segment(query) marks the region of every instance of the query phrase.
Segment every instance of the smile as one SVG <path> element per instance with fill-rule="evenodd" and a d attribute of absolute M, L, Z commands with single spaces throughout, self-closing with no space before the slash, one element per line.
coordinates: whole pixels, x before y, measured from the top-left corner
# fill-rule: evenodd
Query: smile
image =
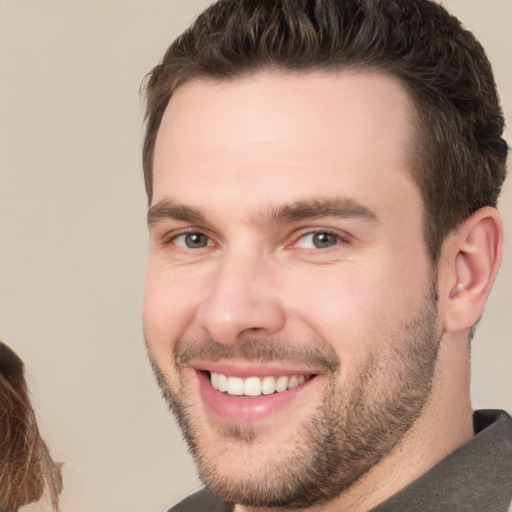
<path fill-rule="evenodd" d="M 200 399 L 208 414 L 215 422 L 252 425 L 262 421 L 281 421 L 294 411 L 307 407 L 315 393 L 321 393 L 323 378 L 315 369 L 297 366 L 293 369 L 284 365 L 260 364 L 252 364 L 242 361 L 211 361 L 195 364 L 193 369 L 199 386 Z M 298 397 L 310 397 L 299 401 Z"/>
<path fill-rule="evenodd" d="M 276 393 L 281 393 L 287 390 L 295 388 L 303 384 L 308 379 L 307 375 L 278 376 L 278 377 L 271 376 L 259 377 L 251 377 L 245 378 L 229 376 L 212 371 L 210 374 L 210 380 L 211 384 L 214 389 L 232 396 L 244 396 L 257 397 L 263 395 L 270 395 Z"/>

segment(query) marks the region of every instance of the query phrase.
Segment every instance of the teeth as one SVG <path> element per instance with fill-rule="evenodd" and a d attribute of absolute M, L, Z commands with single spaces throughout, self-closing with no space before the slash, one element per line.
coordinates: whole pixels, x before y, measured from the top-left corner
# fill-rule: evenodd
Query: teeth
<path fill-rule="evenodd" d="M 291 389 L 298 386 L 298 377 L 296 376 L 292 376 L 289 381 L 288 385 L 288 389 Z"/>
<path fill-rule="evenodd" d="M 247 396 L 259 396 L 262 392 L 262 384 L 260 379 L 256 377 L 251 377 L 246 379 L 243 385 L 243 394 Z"/>
<path fill-rule="evenodd" d="M 292 389 L 303 384 L 306 380 L 306 375 L 281 376 L 277 378 L 271 376 L 267 376 L 262 379 L 258 377 L 251 377 L 244 379 L 237 377 L 229 377 L 223 374 L 214 372 L 210 372 L 210 378 L 213 389 L 223 392 L 227 392 L 227 394 L 237 396 L 247 396 L 256 397 L 262 395 L 269 395 L 276 392 L 282 392 L 288 389 Z"/>
<path fill-rule="evenodd" d="M 275 392 L 275 378 L 271 376 L 266 376 L 268 377 L 264 377 L 261 383 L 261 392 L 263 395 L 267 395 L 271 394 Z"/>
<path fill-rule="evenodd" d="M 240 395 L 240 396 L 244 394 L 244 381 L 242 378 L 234 377 L 229 377 L 231 378 L 227 378 L 227 393 L 230 395 Z"/>
<path fill-rule="evenodd" d="M 288 386 L 289 378 L 286 376 L 281 376 L 276 380 L 275 389 L 278 392 L 282 392 L 286 390 Z"/>
<path fill-rule="evenodd" d="M 221 374 L 217 374 L 217 385 L 216 389 L 217 389 L 222 392 L 226 392 L 228 388 L 228 383 L 227 378 L 225 375 Z"/>

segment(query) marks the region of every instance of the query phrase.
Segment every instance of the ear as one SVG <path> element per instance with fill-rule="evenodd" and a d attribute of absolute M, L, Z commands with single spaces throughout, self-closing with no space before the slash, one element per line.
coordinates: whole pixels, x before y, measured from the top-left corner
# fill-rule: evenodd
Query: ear
<path fill-rule="evenodd" d="M 469 329 L 478 321 L 491 290 L 501 264 L 503 247 L 503 228 L 500 215 L 496 209 L 489 207 L 485 207 L 478 210 L 462 223 L 460 227 L 448 237 L 444 245 L 440 263 L 443 267 L 440 276 L 442 280 L 439 290 L 443 295 L 442 299 L 445 304 L 444 325 L 444 330 L 448 332 L 459 332 Z"/>

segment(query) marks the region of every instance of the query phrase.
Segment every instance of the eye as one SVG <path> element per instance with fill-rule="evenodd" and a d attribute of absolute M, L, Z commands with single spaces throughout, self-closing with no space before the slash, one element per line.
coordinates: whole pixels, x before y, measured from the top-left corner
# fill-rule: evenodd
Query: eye
<path fill-rule="evenodd" d="M 323 231 L 319 232 L 309 233 L 304 235 L 300 238 L 296 244 L 296 246 L 306 249 L 324 249 L 329 248 L 338 244 L 341 240 L 337 234 Z"/>
<path fill-rule="evenodd" d="M 177 236 L 173 240 L 174 244 L 181 248 L 190 249 L 200 249 L 209 246 L 213 245 L 211 240 L 205 234 L 201 233 L 187 233 Z"/>

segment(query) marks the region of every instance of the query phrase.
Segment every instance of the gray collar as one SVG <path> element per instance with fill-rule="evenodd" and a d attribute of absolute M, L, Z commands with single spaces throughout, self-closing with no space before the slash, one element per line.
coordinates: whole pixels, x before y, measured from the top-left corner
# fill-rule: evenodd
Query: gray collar
<path fill-rule="evenodd" d="M 512 496 L 512 419 L 506 412 L 497 410 L 482 410 L 474 412 L 473 419 L 475 436 L 457 449 L 421 477 L 372 510 L 372 512 L 394 512 L 398 511 L 419 512 L 437 512 L 441 511 L 460 512 L 507 512 L 511 504 Z"/>

